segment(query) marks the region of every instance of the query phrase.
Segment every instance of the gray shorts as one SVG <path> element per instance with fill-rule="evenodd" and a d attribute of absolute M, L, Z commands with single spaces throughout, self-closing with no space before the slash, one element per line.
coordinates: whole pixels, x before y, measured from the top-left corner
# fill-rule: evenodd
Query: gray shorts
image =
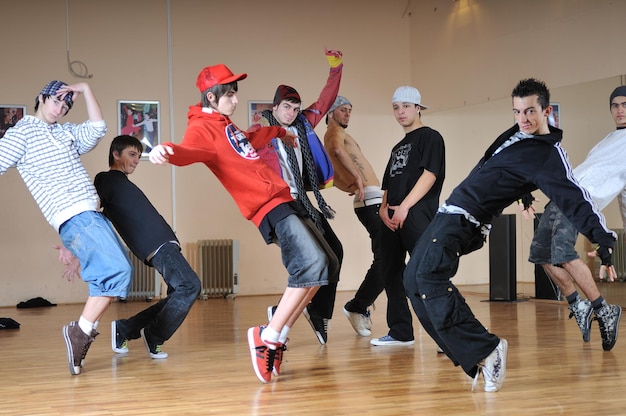
<path fill-rule="evenodd" d="M 545 212 L 541 215 L 540 220 L 530 247 L 529 262 L 536 264 L 546 264 L 559 265 L 580 258 L 575 249 L 578 231 L 561 212 L 554 203 L 549 203 L 545 208 Z"/>

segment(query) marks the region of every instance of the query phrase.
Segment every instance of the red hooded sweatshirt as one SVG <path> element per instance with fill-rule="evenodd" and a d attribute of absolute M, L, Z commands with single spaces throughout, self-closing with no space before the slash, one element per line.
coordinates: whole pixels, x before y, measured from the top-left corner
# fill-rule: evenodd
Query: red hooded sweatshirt
<path fill-rule="evenodd" d="M 258 155 L 255 148 L 265 145 L 274 137 L 284 137 L 286 133 L 285 129 L 278 127 L 264 127 L 252 132 L 243 133 L 228 117 L 198 105 L 190 107 L 188 114 L 188 126 L 181 144 L 167 142 L 162 145 L 173 147 L 174 154 L 169 156 L 169 163 L 178 166 L 183 166 L 198 162 L 204 163 L 220 181 L 233 198 L 245 218 L 251 221 L 258 227 L 264 217 L 274 208 L 283 203 L 293 201 L 289 187 L 282 178 L 267 165 Z"/>

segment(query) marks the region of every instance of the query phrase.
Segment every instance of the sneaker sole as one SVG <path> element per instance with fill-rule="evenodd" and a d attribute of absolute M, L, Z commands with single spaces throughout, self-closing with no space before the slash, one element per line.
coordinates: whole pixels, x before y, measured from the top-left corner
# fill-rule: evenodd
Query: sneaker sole
<path fill-rule="evenodd" d="M 258 327 L 250 327 L 247 332 L 248 343 L 252 362 L 252 366 L 257 377 L 261 382 L 266 384 L 270 382 L 269 380 L 265 380 L 261 374 L 256 364 L 256 359 L 257 361 L 256 355 L 257 351 L 256 350 L 256 345 L 254 341 L 255 336 L 254 335 L 254 331 Z"/>
<path fill-rule="evenodd" d="M 370 340 L 370 344 L 376 346 L 409 346 L 414 345 L 415 341 L 414 340 L 410 341 L 397 341 L 399 340 L 391 341 L 381 341 L 380 342 L 378 338 Z"/>
<path fill-rule="evenodd" d="M 112 321 L 111 324 L 111 346 L 113 351 L 118 354 L 126 354 L 129 352 L 128 348 L 118 348 L 116 344 L 116 336 L 117 332 L 116 327 L 116 321 Z"/>
<path fill-rule="evenodd" d="M 68 362 L 68 366 L 70 374 L 75 375 L 80 374 L 81 370 L 80 366 L 77 367 L 73 365 L 73 357 L 71 345 L 71 341 L 67 332 L 68 328 L 67 326 L 64 326 L 62 330 L 63 335 L 66 346 L 66 354 Z"/>
<path fill-rule="evenodd" d="M 305 307 L 302 313 L 304 313 L 303 314 L 313 330 L 316 337 L 321 345 L 325 345 L 327 343 L 326 342 L 321 334 L 317 331 L 308 311 L 306 307 Z"/>

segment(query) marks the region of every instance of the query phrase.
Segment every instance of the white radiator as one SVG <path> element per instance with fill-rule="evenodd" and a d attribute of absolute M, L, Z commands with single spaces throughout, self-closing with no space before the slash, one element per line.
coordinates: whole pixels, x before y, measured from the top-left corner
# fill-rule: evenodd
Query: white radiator
<path fill-rule="evenodd" d="M 195 243 L 188 244 L 188 255 L 190 262 L 198 274 L 202 287 L 200 296 L 203 300 L 212 297 L 233 297 L 238 291 L 238 273 L 239 251 L 239 241 L 230 239 L 211 239 L 209 240 L 200 240 Z"/>
<path fill-rule="evenodd" d="M 612 260 L 616 271 L 618 280 L 622 281 L 626 280 L 626 253 L 625 238 L 624 229 L 612 229 L 618 236 L 612 256 Z M 599 272 L 600 264 L 600 260 L 596 257 L 594 262 L 595 276 L 597 276 Z"/>
<path fill-rule="evenodd" d="M 152 301 L 153 297 L 160 297 L 160 274 L 156 272 L 156 269 L 147 265 L 141 260 L 135 256 L 132 252 L 128 251 L 130 260 L 133 270 L 133 274 L 130 288 L 127 297 L 128 300 L 137 300 L 141 299 L 147 301 Z"/>

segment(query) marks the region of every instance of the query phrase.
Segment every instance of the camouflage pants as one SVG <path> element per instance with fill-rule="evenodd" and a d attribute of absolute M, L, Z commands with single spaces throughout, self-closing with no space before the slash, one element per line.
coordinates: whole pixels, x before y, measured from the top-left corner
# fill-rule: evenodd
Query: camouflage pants
<path fill-rule="evenodd" d="M 561 212 L 554 203 L 549 203 L 541 217 L 530 247 L 529 262 L 536 264 L 547 264 L 558 265 L 580 258 L 575 249 L 578 231 Z"/>

